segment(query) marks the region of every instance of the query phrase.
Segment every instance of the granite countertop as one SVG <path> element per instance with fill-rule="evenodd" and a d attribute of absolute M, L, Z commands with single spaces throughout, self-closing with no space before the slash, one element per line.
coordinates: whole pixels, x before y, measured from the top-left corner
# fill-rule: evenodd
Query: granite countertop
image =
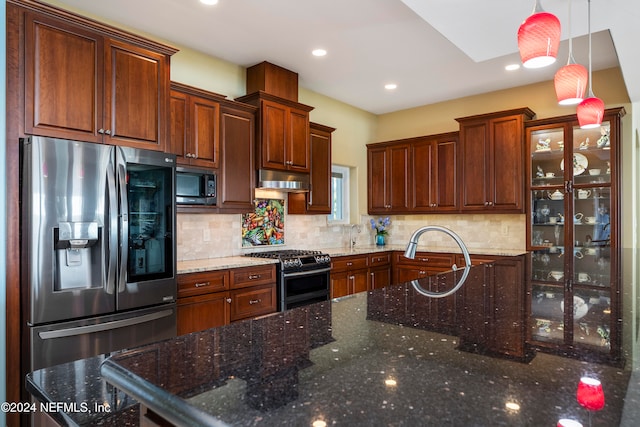
<path fill-rule="evenodd" d="M 244 256 L 231 256 L 225 257 L 179 261 L 177 262 L 177 270 L 178 274 L 235 268 L 248 267 L 252 266 L 277 263 L 278 261 L 273 259 L 255 258 Z M 407 246 L 399 245 L 387 245 L 383 246 L 369 245 L 351 247 L 340 247 L 320 249 L 324 252 L 333 257 L 356 255 L 360 255 L 383 252 L 396 251 L 404 251 Z M 468 248 L 471 255 L 517 256 L 526 253 L 522 250 L 482 248 Z M 458 247 L 444 248 L 428 248 L 419 246 L 417 250 L 422 251 L 449 253 L 459 253 L 460 251 Z"/>
<path fill-rule="evenodd" d="M 197 272 L 218 270 L 234 268 L 248 267 L 269 264 L 276 264 L 278 261 L 274 259 L 259 258 L 255 258 L 243 256 L 229 256 L 231 257 L 226 257 L 202 259 L 183 261 L 177 262 L 177 274 L 183 274 Z"/>
<path fill-rule="evenodd" d="M 121 402 L 123 390 L 143 402 L 151 389 L 152 405 L 174 408 L 178 405 L 190 416 L 198 413 L 204 425 L 214 418 L 231 426 L 254 426 L 310 425 L 318 419 L 329 425 L 440 425 L 473 426 L 487 425 L 532 426 L 554 425 L 559 418 L 573 418 L 587 425 L 588 413 L 575 400 L 578 379 L 586 374 L 598 377 L 605 388 L 606 407 L 592 415 L 593 426 L 619 426 L 624 408 L 637 406 L 640 400 L 627 392 L 631 372 L 616 367 L 540 353 L 522 361 L 464 351 L 459 336 L 435 331 L 429 300 L 415 292 L 411 284 L 402 284 L 290 310 L 257 319 L 239 322 L 115 354 L 105 361 L 94 358 L 42 370 L 28 375 L 27 388 L 39 399 L 76 402 L 98 401 Z M 104 425 L 104 414 L 85 414 L 69 413 L 70 425 Z M 128 396 L 129 405 L 114 406 L 108 420 L 116 425 L 131 418 L 134 401 Z M 481 267 L 473 267 L 469 276 L 483 287 Z M 506 295 L 491 303 L 513 305 L 513 299 Z M 505 403 L 519 404 L 518 409 L 510 409 Z M 527 313 L 524 297 L 520 309 Z"/>

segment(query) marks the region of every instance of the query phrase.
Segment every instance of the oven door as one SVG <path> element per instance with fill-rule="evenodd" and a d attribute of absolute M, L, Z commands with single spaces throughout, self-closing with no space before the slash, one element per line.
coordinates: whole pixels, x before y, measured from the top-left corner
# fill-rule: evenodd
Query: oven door
<path fill-rule="evenodd" d="M 328 301 L 330 293 L 330 268 L 325 268 L 308 271 L 304 271 L 287 273 L 282 273 L 282 278 L 280 298 L 280 310 L 283 311 L 321 301 Z"/>

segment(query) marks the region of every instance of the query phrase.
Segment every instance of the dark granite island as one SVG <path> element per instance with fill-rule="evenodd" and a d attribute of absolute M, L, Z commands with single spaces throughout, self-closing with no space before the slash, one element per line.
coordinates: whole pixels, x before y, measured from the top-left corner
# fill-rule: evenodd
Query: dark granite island
<path fill-rule="evenodd" d="M 113 355 L 104 361 L 95 358 L 69 366 L 63 365 L 31 374 L 27 379 L 28 389 L 40 400 L 87 402 L 92 399 L 111 402 L 111 414 L 65 413 L 63 422 L 72 425 L 136 425 L 139 413 L 157 423 L 158 415 L 179 425 L 290 426 L 353 425 L 552 426 L 561 418 L 571 418 L 587 424 L 588 414 L 576 401 L 575 394 L 579 378 L 586 374 L 602 380 L 606 399 L 606 407 L 592 416 L 594 426 L 619 426 L 624 404 L 636 404 L 625 398 L 630 373 L 617 367 L 539 353 L 534 356 L 525 351 L 524 357 L 496 357 L 462 350 L 484 348 L 482 342 L 463 346 L 458 336 L 436 332 L 443 307 L 439 301 L 421 296 L 409 283 L 291 310 L 254 320 L 240 322 Z M 466 286 L 485 286 L 481 266 L 472 268 Z M 456 277 L 450 273 L 419 282 L 425 287 L 433 287 Z M 92 391 L 76 396 L 84 374 Z M 69 369 L 78 369 L 78 364 L 84 364 L 80 375 L 71 375 Z M 152 410 L 139 410 L 132 397 Z M 526 319 L 525 302 L 518 309 Z M 512 303 L 512 295 L 504 295 L 505 302 Z M 460 324 L 469 324 L 469 319 L 458 318 Z M 96 362 L 102 362 L 100 380 Z M 503 348 L 492 343 L 488 349 Z M 452 315 L 461 315 L 459 306 Z"/>

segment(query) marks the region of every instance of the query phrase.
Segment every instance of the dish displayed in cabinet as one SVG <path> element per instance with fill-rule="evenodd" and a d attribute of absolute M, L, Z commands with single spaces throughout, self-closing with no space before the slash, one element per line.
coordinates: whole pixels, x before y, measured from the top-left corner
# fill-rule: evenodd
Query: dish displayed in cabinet
<path fill-rule="evenodd" d="M 573 153 L 573 174 L 574 176 L 582 174 L 587 168 L 589 163 L 587 157 L 580 153 Z M 564 172 L 564 158 L 560 164 L 560 169 Z"/>

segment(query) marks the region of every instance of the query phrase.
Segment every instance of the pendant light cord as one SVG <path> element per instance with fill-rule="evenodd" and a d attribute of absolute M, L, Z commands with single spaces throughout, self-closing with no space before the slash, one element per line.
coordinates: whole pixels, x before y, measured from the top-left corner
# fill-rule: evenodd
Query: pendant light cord
<path fill-rule="evenodd" d="M 589 97 L 594 97 L 592 89 L 592 57 L 591 24 L 591 0 L 587 0 L 588 4 L 588 31 L 589 39 L 588 37 L 589 49 L 589 54 L 588 58 L 589 64 Z"/>
<path fill-rule="evenodd" d="M 572 52 L 572 38 L 571 23 L 572 19 L 571 14 L 571 0 L 568 0 L 568 22 L 569 44 L 569 55 L 568 59 L 567 64 L 568 65 L 575 63 Z"/>

